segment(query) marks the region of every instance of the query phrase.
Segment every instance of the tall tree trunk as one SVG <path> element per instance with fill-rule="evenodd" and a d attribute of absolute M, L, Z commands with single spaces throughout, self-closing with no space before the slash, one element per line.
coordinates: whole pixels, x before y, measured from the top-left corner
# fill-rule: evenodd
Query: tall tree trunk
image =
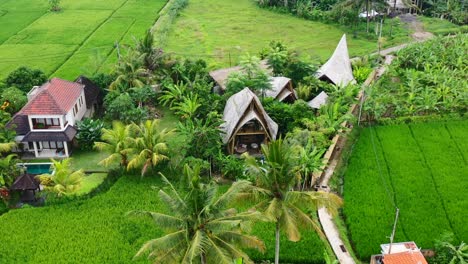
<path fill-rule="evenodd" d="M 366 32 L 369 33 L 370 20 L 369 13 L 369 0 L 366 0 L 366 20 L 367 18 Z"/>
<path fill-rule="evenodd" d="M 284 7 L 288 8 L 288 0 L 284 0 Z"/>
<path fill-rule="evenodd" d="M 280 246 L 280 228 L 279 221 L 277 218 L 276 226 L 276 230 L 275 235 L 276 233 L 275 242 L 275 264 L 279 264 L 279 260 Z"/>
<path fill-rule="evenodd" d="M 201 264 L 207 264 L 206 258 L 206 254 L 205 253 L 201 253 L 200 258 L 201 256 Z"/>

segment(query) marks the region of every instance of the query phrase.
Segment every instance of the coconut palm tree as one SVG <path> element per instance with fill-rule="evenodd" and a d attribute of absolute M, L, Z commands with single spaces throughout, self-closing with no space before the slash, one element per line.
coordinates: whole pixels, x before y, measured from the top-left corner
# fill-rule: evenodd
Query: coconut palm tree
<path fill-rule="evenodd" d="M 127 165 L 127 169 L 137 168 L 141 168 L 141 176 L 143 176 L 147 173 L 148 169 L 155 166 L 161 162 L 168 159 L 166 155 L 168 148 L 166 143 L 168 138 L 173 132 L 173 130 L 169 131 L 166 129 L 160 130 L 159 125 L 159 120 L 155 119 L 156 120 L 149 120 L 139 125 L 133 124 L 131 125 L 135 131 L 136 138 L 133 145 L 132 151 L 135 153 Z"/>
<path fill-rule="evenodd" d="M 204 184 L 200 182 L 199 170 L 185 169 L 188 174 L 184 177 L 190 179 L 189 188 L 184 192 L 177 191 L 171 183 L 161 174 L 167 188 L 159 190 L 159 198 L 168 208 L 169 215 L 146 211 L 133 211 L 128 213 L 132 215 L 148 216 L 153 219 L 156 226 L 166 231 L 167 235 L 146 242 L 134 257 L 139 257 L 149 252 L 149 257 L 156 263 L 219 263 L 232 264 L 234 259 L 243 258 L 244 263 L 253 263 L 241 248 L 255 248 L 261 251 L 266 250 L 263 242 L 256 237 L 244 234 L 249 230 L 249 222 L 261 219 L 261 214 L 257 212 L 249 212 L 239 213 L 233 208 L 229 208 L 229 204 L 235 200 L 238 194 L 250 188 L 252 183 L 245 181 L 237 181 L 222 195 L 218 195 L 218 186 L 214 183 Z"/>
<path fill-rule="evenodd" d="M 54 173 L 50 174 L 43 174 L 38 176 L 41 180 L 41 184 L 44 185 L 45 190 L 51 192 L 56 193 L 58 197 L 65 195 L 66 196 L 72 194 L 80 188 L 82 179 L 84 177 L 84 173 L 82 169 L 76 171 L 72 171 L 71 166 L 71 158 L 68 158 L 61 161 L 57 161 L 51 158 Z"/>
<path fill-rule="evenodd" d="M 122 167 L 127 167 L 128 163 L 128 158 L 130 153 L 133 140 L 131 126 L 127 125 L 126 127 L 123 123 L 117 121 L 113 121 L 112 129 L 102 129 L 102 134 L 101 138 L 104 142 L 95 142 L 94 147 L 100 151 L 108 152 L 109 156 L 108 157 L 100 161 L 99 164 L 108 167 L 113 164 L 118 162 Z"/>
<path fill-rule="evenodd" d="M 184 119 L 188 119 L 192 118 L 195 114 L 197 110 L 201 105 L 199 102 L 198 96 L 197 94 L 193 95 L 191 92 L 188 96 L 185 96 L 181 102 L 174 104 L 176 105 L 170 108 L 170 109 L 174 111 Z"/>
<path fill-rule="evenodd" d="M 284 143 L 281 138 L 266 145 L 262 145 L 262 151 L 264 155 L 264 162 L 259 162 L 253 157 L 246 155 L 246 164 L 250 174 L 256 178 L 256 193 L 252 195 L 258 201 L 254 208 L 262 212 L 269 218 L 275 222 L 275 264 L 279 264 L 280 242 L 280 232 L 285 233 L 290 241 L 299 241 L 301 237 L 300 232 L 300 228 L 311 228 L 322 235 L 320 224 L 303 211 L 317 210 L 318 208 L 325 207 L 333 214 L 336 214 L 338 208 L 342 203 L 340 198 L 334 194 L 322 192 L 305 192 L 293 191 L 297 178 L 297 172 L 295 169 L 295 159 L 293 151 L 291 147 Z"/>
<path fill-rule="evenodd" d="M 165 106 L 174 107 L 172 106 L 184 100 L 188 87 L 187 83 L 180 83 L 178 84 L 172 84 L 168 85 L 166 89 L 162 92 L 162 94 L 159 99 L 160 102 Z"/>
<path fill-rule="evenodd" d="M 119 59 L 119 62 L 116 64 L 115 73 L 117 77 L 110 85 L 109 90 L 119 90 L 125 92 L 129 89 L 133 87 L 142 87 L 148 82 L 149 75 L 148 71 L 143 67 L 143 61 L 146 54 L 141 54 L 134 50 L 129 50 L 127 54 Z"/>

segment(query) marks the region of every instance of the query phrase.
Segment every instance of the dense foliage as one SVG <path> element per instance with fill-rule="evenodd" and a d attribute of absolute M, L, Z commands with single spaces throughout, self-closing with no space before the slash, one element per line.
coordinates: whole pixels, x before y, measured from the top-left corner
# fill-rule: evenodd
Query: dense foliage
<path fill-rule="evenodd" d="M 345 220 L 350 231 L 350 236 L 359 258 L 365 259 L 379 251 L 379 245 L 388 242 L 388 237 L 391 232 L 395 214 L 395 205 L 400 209 L 395 241 L 415 241 L 421 248 L 433 248 L 434 239 L 439 237 L 445 231 L 453 232 L 456 236 L 456 241 L 466 241 L 468 237 L 468 230 L 464 220 L 464 210 L 468 205 L 468 197 L 464 190 L 468 187 L 464 179 L 467 169 L 465 160 L 468 149 L 466 142 L 466 130 L 468 126 L 467 121 L 452 121 L 403 125 L 397 125 L 364 129 L 354 149 L 345 174 L 344 197 L 345 203 L 344 210 Z"/>
<path fill-rule="evenodd" d="M 26 67 L 22 66 L 13 71 L 5 78 L 4 82 L 6 87 L 15 87 L 21 90 L 26 93 L 30 91 L 34 86 L 39 86 L 47 81 L 47 76 L 41 70 L 37 69 L 33 69 Z"/>
<path fill-rule="evenodd" d="M 398 52 L 397 57 L 390 67 L 387 73 L 374 85 L 366 91 L 368 97 L 363 108 L 368 113 L 370 118 L 421 115 L 433 113 L 439 113 L 456 112 L 465 113 L 467 109 L 468 83 L 467 73 L 468 59 L 466 51 L 468 47 L 468 36 L 463 34 L 455 37 L 438 38 L 422 44 L 415 44 Z"/>
<path fill-rule="evenodd" d="M 86 150 L 90 150 L 93 148 L 94 142 L 100 140 L 101 136 L 101 131 L 104 126 L 104 124 L 101 120 L 97 119 L 94 120 L 89 118 L 87 118 L 77 123 L 78 132 L 77 133 L 76 138 L 78 142 L 81 149 Z"/>

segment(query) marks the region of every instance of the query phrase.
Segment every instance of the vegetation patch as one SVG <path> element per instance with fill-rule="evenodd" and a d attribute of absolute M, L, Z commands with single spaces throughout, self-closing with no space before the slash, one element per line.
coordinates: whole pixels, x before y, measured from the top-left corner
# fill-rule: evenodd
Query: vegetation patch
<path fill-rule="evenodd" d="M 373 128 L 364 128 L 355 146 L 345 174 L 344 193 L 345 204 L 344 209 L 345 220 L 348 226 L 357 255 L 362 259 L 368 259 L 370 255 L 379 252 L 379 244 L 388 243 L 395 215 L 395 205 L 400 210 L 395 241 L 415 241 L 421 248 L 433 248 L 433 241 L 445 231 L 453 232 L 459 241 L 466 241 L 468 237 L 467 226 L 462 224 L 464 212 L 468 206 L 468 194 L 462 190 L 467 188 L 464 179 L 464 173 L 467 169 L 465 156 L 468 151 L 466 144 L 466 133 L 462 135 L 461 131 L 467 127 L 468 121 L 449 121 L 406 125 L 380 126 Z"/>

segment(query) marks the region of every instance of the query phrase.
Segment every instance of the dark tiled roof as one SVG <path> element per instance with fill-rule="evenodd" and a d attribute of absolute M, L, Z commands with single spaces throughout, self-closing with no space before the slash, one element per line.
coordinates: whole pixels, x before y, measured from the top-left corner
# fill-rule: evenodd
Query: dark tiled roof
<path fill-rule="evenodd" d="M 35 190 L 39 188 L 39 182 L 35 177 L 35 175 L 29 174 L 25 174 L 20 176 L 19 176 L 12 185 L 11 184 L 10 190 Z"/>
<path fill-rule="evenodd" d="M 62 115 L 67 113 L 74 106 L 76 101 L 81 94 L 83 88 L 82 84 L 71 82 L 56 78 L 54 78 L 41 86 L 32 100 L 27 103 L 19 113 L 26 115 Z"/>
<path fill-rule="evenodd" d="M 7 128 L 12 129 L 14 126 L 15 132 L 16 130 L 17 135 L 24 135 L 31 131 L 30 130 L 30 129 L 28 121 L 28 117 L 25 115 L 19 113 L 13 116 L 13 117 L 6 125 Z"/>
<path fill-rule="evenodd" d="M 100 88 L 88 78 L 82 75 L 75 80 L 75 82 L 84 85 L 85 99 L 87 106 L 88 110 L 92 105 L 97 102 L 100 95 Z"/>
<path fill-rule="evenodd" d="M 43 132 L 38 132 L 32 131 L 25 135 L 25 136 L 22 141 L 22 142 L 45 141 L 68 141 L 66 142 L 72 141 L 78 131 L 72 126 L 66 126 L 68 127 L 64 130 L 66 131 L 52 132 L 45 131 Z"/>

